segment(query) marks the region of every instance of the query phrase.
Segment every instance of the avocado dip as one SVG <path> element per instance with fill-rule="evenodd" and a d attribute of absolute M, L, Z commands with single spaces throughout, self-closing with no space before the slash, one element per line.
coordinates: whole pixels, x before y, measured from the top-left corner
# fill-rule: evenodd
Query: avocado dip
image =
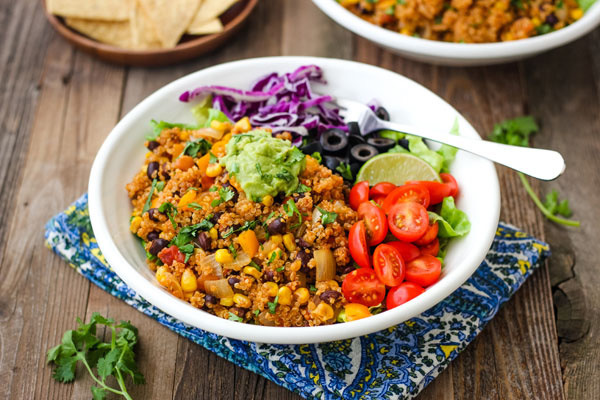
<path fill-rule="evenodd" d="M 288 141 L 272 137 L 271 133 L 263 130 L 254 130 L 247 133 L 234 135 L 226 146 L 226 155 L 219 160 L 220 164 L 225 166 L 229 174 L 233 175 L 244 191 L 247 197 L 253 201 L 259 202 L 267 195 L 275 196 L 282 191 L 287 195 L 291 194 L 297 188 L 299 183 L 298 176 L 305 167 L 305 155 Z"/>

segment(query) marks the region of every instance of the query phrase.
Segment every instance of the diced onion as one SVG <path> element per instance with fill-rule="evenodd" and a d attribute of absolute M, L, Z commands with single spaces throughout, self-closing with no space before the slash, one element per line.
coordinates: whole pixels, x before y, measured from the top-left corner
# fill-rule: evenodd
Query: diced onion
<path fill-rule="evenodd" d="M 320 211 L 319 211 L 317 207 L 315 207 L 312 214 L 312 223 L 315 224 L 320 222 L 321 215 L 322 215 Z"/>
<path fill-rule="evenodd" d="M 222 277 L 222 267 L 238 271 L 251 262 L 251 259 L 248 254 L 242 251 L 238 251 L 235 259 L 230 263 L 226 263 L 222 264 L 222 265 L 215 260 L 215 253 L 210 254 L 204 257 L 200 261 L 201 266 L 210 266 L 213 270 L 215 275 Z"/>
<path fill-rule="evenodd" d="M 335 277 L 336 269 L 336 265 L 334 257 L 332 251 L 329 249 L 320 249 L 314 251 L 314 256 L 316 264 L 316 281 L 324 281 L 331 280 Z"/>
<path fill-rule="evenodd" d="M 215 259 L 215 255 L 216 254 L 212 253 L 200 259 L 200 265 L 203 267 L 210 267 L 212 271 L 212 273 L 220 278 L 223 277 L 221 265 Z"/>
<path fill-rule="evenodd" d="M 267 326 L 276 326 L 276 323 L 270 319 L 267 318 L 267 311 L 264 311 L 259 314 L 258 319 L 261 324 Z"/>
<path fill-rule="evenodd" d="M 220 298 L 233 297 L 234 293 L 231 287 L 226 279 L 220 279 L 216 280 L 208 280 L 204 282 L 204 286 L 206 290 L 206 293 L 214 296 Z"/>
<path fill-rule="evenodd" d="M 221 139 L 224 133 L 223 131 L 218 131 L 214 129 L 210 128 L 203 128 L 196 130 L 192 135 L 195 137 L 207 138 L 214 139 L 218 140 Z"/>

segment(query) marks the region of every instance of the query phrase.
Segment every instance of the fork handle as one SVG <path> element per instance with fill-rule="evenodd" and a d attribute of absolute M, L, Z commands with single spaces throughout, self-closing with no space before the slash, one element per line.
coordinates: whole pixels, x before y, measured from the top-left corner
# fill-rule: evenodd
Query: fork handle
<path fill-rule="evenodd" d="M 439 134 L 418 127 L 379 120 L 381 129 L 388 129 L 409 134 L 452 146 L 498 163 L 535 178 L 548 181 L 558 178 L 565 171 L 565 162 L 561 154 L 556 151 L 508 145 L 482 140 L 447 134 Z"/>

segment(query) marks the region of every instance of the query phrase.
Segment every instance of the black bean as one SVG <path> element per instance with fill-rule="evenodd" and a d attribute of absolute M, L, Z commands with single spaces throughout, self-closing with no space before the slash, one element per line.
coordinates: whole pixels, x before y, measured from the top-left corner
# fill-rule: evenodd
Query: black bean
<path fill-rule="evenodd" d="M 328 290 L 320 294 L 320 299 L 325 302 L 329 304 L 333 304 L 340 296 L 340 293 L 334 290 Z"/>
<path fill-rule="evenodd" d="M 302 266 L 306 266 L 312 258 L 310 254 L 302 250 L 300 251 L 299 251 L 296 257 L 298 259 L 301 261 Z"/>
<path fill-rule="evenodd" d="M 149 216 L 149 218 L 153 221 L 158 222 L 159 220 L 159 215 L 161 214 L 158 208 L 151 208 L 148 210 Z"/>
<path fill-rule="evenodd" d="M 224 212 L 215 212 L 210 219 L 210 222 L 213 224 L 217 224 L 220 217 L 223 213 Z"/>
<path fill-rule="evenodd" d="M 404 138 L 403 138 L 399 140 L 398 143 L 400 146 L 408 150 L 409 148 L 409 143 L 408 139 Z"/>
<path fill-rule="evenodd" d="M 237 202 L 239 196 L 238 192 L 235 187 L 234 187 L 228 182 L 227 182 L 223 184 L 223 188 L 226 188 L 230 190 L 234 193 L 234 195 L 231 200 L 231 201 L 235 202 L 233 203 Z"/>
<path fill-rule="evenodd" d="M 217 304 L 217 298 L 215 296 L 208 294 L 206 294 L 204 300 L 205 298 L 205 303 L 212 304 Z"/>
<path fill-rule="evenodd" d="M 147 241 L 152 241 L 159 238 L 160 231 L 153 231 L 147 234 Z"/>
<path fill-rule="evenodd" d="M 266 281 L 273 281 L 275 277 L 275 272 L 272 270 L 266 270 L 263 276 Z"/>
<path fill-rule="evenodd" d="M 246 310 L 240 307 L 231 307 L 230 309 L 229 307 L 229 312 L 233 313 L 239 317 L 242 318 L 244 318 L 246 313 Z"/>
<path fill-rule="evenodd" d="M 180 197 L 180 192 L 181 191 L 177 190 L 172 193 L 174 195 L 172 196 L 176 196 Z"/>
<path fill-rule="evenodd" d="M 554 26 L 559 21 L 555 14 L 550 14 L 546 17 L 545 22 L 551 26 Z"/>
<path fill-rule="evenodd" d="M 153 240 L 149 249 L 149 253 L 155 256 L 157 256 L 159 252 L 167 246 L 169 242 L 167 240 L 160 238 Z"/>
<path fill-rule="evenodd" d="M 281 192 L 282 193 L 278 193 L 274 198 L 274 203 L 283 203 L 284 197 L 285 199 L 285 194 Z"/>
<path fill-rule="evenodd" d="M 233 276 L 229 278 L 228 277 L 228 282 L 230 286 L 234 287 L 235 284 L 240 282 L 240 279 L 237 277 Z"/>
<path fill-rule="evenodd" d="M 301 238 L 299 238 L 298 241 L 298 245 L 302 248 L 309 248 L 311 245 L 307 242 Z"/>
<path fill-rule="evenodd" d="M 200 232 L 197 237 L 192 240 L 193 242 L 194 243 L 204 250 L 209 250 L 211 247 L 211 240 L 209 236 L 206 232 Z"/>
<path fill-rule="evenodd" d="M 282 234 L 284 233 L 286 226 L 284 222 L 283 222 L 281 218 L 276 218 L 268 224 L 268 231 L 271 235 Z"/>
<path fill-rule="evenodd" d="M 154 141 L 149 141 L 147 145 L 148 150 L 152 151 L 158 147 L 159 147 L 160 144 L 156 141 L 152 140 Z"/>
<path fill-rule="evenodd" d="M 148 163 L 147 170 L 147 175 L 150 180 L 154 180 L 152 179 L 158 178 L 159 164 L 159 163 L 155 161 Z"/>
<path fill-rule="evenodd" d="M 376 113 L 377 117 L 383 120 L 388 121 L 390 120 L 390 116 L 388 112 L 385 108 L 380 106 L 375 111 L 375 115 Z"/>

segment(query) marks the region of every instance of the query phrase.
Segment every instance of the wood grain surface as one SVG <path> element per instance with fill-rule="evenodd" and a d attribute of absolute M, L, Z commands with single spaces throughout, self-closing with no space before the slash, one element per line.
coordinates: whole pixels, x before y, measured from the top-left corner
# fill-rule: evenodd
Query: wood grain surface
<path fill-rule="evenodd" d="M 418 398 L 423 399 L 600 399 L 600 383 L 596 378 L 600 363 L 599 329 L 600 283 L 595 257 L 600 237 L 600 218 L 596 198 L 600 181 L 600 29 L 570 45 L 518 63 L 480 68 L 444 68 L 405 60 L 349 33 L 325 17 L 308 1 L 262 0 L 244 30 L 222 49 L 188 63 L 161 69 L 125 68 L 106 64 L 72 48 L 49 27 L 37 0 L 0 1 L 0 202 L 3 206 L 0 219 L 0 399 L 89 399 L 91 380 L 81 373 L 74 384 L 58 384 L 51 379 L 51 369 L 45 365 L 45 354 L 74 323 L 76 316 L 88 317 L 95 311 L 131 321 L 140 329 L 139 362 L 148 384 L 132 388 L 135 399 L 299 399 L 297 395 L 226 361 L 175 334 L 90 283 L 43 246 L 43 226 L 50 217 L 60 211 L 86 190 L 89 170 L 96 152 L 115 123 L 142 99 L 164 84 L 193 71 L 231 60 L 270 55 L 311 55 L 351 59 L 388 68 L 419 82 L 452 104 L 485 136 L 499 120 L 530 113 L 540 120 L 542 130 L 534 139 L 536 146 L 560 150 L 569 165 L 564 176 L 552 183 L 531 182 L 535 190 L 545 193 L 554 188 L 569 196 L 575 215 L 584 222 L 580 229 L 566 229 L 544 220 L 528 197 L 514 172 L 498 167 L 502 191 L 502 219 L 550 242 L 553 254 L 547 265 L 534 274 L 474 341 Z"/>

